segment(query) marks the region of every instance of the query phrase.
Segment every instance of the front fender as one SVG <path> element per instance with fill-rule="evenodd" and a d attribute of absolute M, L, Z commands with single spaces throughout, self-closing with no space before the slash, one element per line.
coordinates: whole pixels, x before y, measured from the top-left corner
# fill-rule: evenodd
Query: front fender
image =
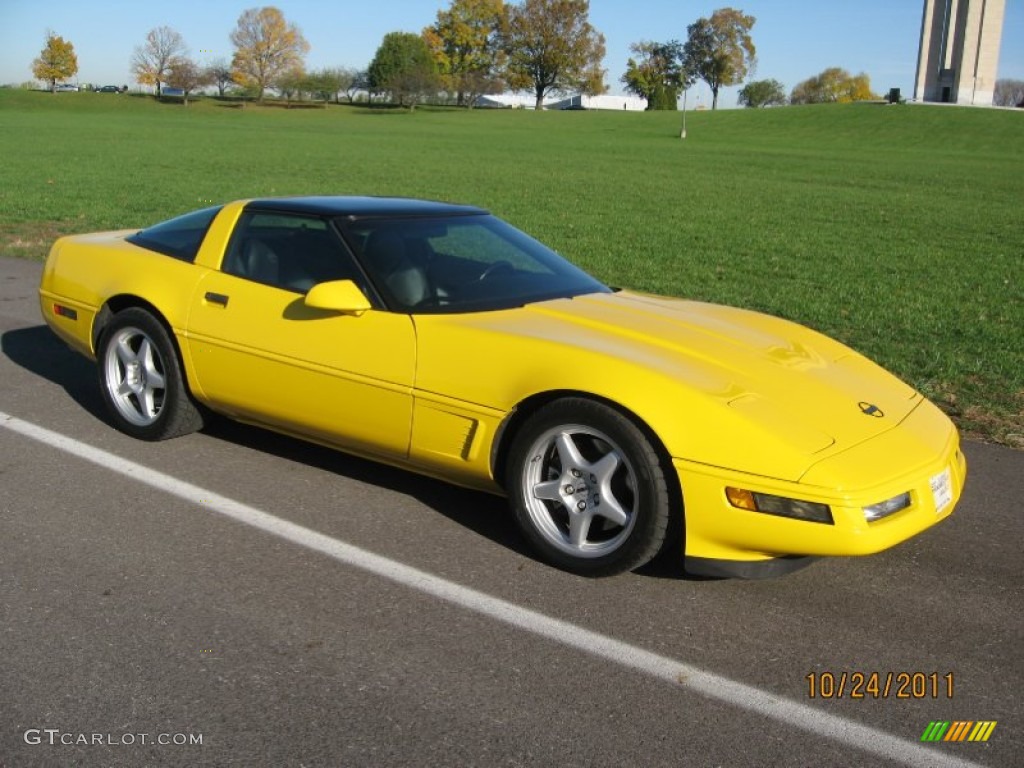
<path fill-rule="evenodd" d="M 581 344 L 570 347 L 551 337 L 543 321 L 531 329 L 529 316 L 517 324 L 514 334 L 501 332 L 486 319 L 478 321 L 455 315 L 416 316 L 418 347 L 416 390 L 443 394 L 456 400 L 508 414 L 535 398 L 545 399 L 553 392 L 573 392 L 609 401 L 635 414 L 659 439 L 670 456 L 715 466 L 744 468 L 752 473 L 796 480 L 811 463 L 810 454 L 830 444 L 828 437 L 803 428 L 779 432 L 777 424 L 757 413 L 757 407 L 739 408 L 729 404 L 746 394 L 725 377 L 695 365 L 685 371 L 681 362 L 672 370 L 666 370 L 662 360 Z"/>

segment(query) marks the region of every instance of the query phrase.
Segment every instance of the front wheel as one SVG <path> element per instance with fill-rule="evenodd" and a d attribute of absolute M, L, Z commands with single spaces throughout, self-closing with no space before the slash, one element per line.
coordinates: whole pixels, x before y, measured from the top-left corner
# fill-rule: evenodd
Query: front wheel
<path fill-rule="evenodd" d="M 546 561 L 567 571 L 590 576 L 610 575 L 636 569 L 654 558 L 664 542 L 670 514 L 669 495 L 663 465 L 651 441 L 632 420 L 607 405 L 585 399 L 571 398 L 545 405 L 528 419 L 513 441 L 505 484 L 518 525 Z"/>
<path fill-rule="evenodd" d="M 164 326 L 148 312 L 139 308 L 130 308 L 116 314 L 101 334 L 98 347 L 99 379 L 102 397 L 115 426 L 120 430 L 136 438 L 153 441 L 184 435 L 199 429 L 203 426 L 202 415 L 188 393 L 174 344 Z"/>

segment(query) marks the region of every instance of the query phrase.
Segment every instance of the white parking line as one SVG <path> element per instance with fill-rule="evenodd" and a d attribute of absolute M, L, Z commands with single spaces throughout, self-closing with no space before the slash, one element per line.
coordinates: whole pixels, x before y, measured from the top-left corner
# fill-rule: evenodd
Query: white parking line
<path fill-rule="evenodd" d="M 224 516 L 331 557 L 336 560 L 528 632 L 634 670 L 698 694 L 908 766 L 981 768 L 980 764 L 962 760 L 954 756 L 759 689 L 496 598 L 338 540 L 195 485 L 15 417 L 0 411 L 0 424 L 8 430 L 40 442 Z"/>

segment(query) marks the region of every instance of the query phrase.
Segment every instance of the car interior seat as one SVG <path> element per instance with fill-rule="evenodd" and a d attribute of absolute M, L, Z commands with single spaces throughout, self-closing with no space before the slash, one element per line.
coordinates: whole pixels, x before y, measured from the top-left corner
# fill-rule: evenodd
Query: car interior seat
<path fill-rule="evenodd" d="M 412 308 L 430 296 L 430 286 L 425 270 L 414 262 L 409 256 L 404 239 L 396 233 L 380 229 L 369 236 L 364 247 L 364 254 L 369 268 L 385 285 L 396 301 L 405 308 Z"/>
<path fill-rule="evenodd" d="M 234 272 L 239 275 L 259 282 L 271 285 L 278 285 L 280 276 L 280 264 L 278 254 L 266 243 L 260 239 L 251 237 L 246 240 L 238 257 Z"/>

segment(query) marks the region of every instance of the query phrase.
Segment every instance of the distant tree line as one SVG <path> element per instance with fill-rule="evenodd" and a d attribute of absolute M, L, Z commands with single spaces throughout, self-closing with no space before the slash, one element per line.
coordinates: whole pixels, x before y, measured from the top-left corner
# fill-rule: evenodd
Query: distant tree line
<path fill-rule="evenodd" d="M 507 90 L 531 92 L 539 108 L 550 94 L 574 92 L 592 96 L 606 92 L 605 37 L 589 23 L 589 0 L 520 0 L 519 4 L 496 0 L 451 0 L 449 7 L 438 10 L 435 22 L 418 33 L 397 30 L 386 34 L 366 70 L 343 67 L 307 71 L 304 63 L 310 47 L 300 30 L 273 6 L 244 10 L 230 36 L 235 51 L 230 61 L 220 59 L 202 67 L 191 57 L 182 36 L 167 25 L 153 29 L 133 52 L 130 68 L 139 83 L 152 86 L 159 97 L 165 87 L 174 87 L 187 103 L 190 94 L 214 85 L 221 97 L 237 89 L 261 102 L 270 88 L 288 100 L 354 101 L 357 95 L 410 108 L 429 100 L 472 107 L 482 95 Z M 647 100 L 648 109 L 677 109 L 681 95 L 699 80 L 706 83 L 712 94 L 712 109 L 716 109 L 721 88 L 743 84 L 738 103 L 749 108 L 876 99 L 868 77 L 834 66 L 796 85 L 787 96 L 784 85 L 775 79 L 748 80 L 758 65 L 752 31 L 757 19 L 740 10 L 725 6 L 687 26 L 686 40 L 633 42 L 622 81 L 625 90 Z M 49 31 L 44 49 L 33 64 L 33 74 L 55 90 L 58 82 L 73 77 L 79 68 L 72 44 Z M 1015 107 L 1024 102 L 1024 81 L 999 80 L 994 102 Z"/>
<path fill-rule="evenodd" d="M 756 51 L 751 32 L 757 19 L 739 10 L 727 7 L 717 10 L 708 17 L 699 19 L 688 27 L 688 37 L 684 44 L 674 40 L 663 42 L 643 41 L 632 44 L 630 49 L 634 56 L 629 59 L 622 81 L 628 91 L 647 99 L 649 109 L 677 109 L 678 96 L 698 80 L 704 81 L 713 93 L 712 109 L 717 108 L 720 87 L 741 84 L 756 69 Z M 739 104 L 750 109 L 784 105 L 869 100 L 878 98 L 871 90 L 870 79 L 864 73 L 854 76 L 840 68 L 830 68 L 797 85 L 787 97 L 784 84 L 774 79 L 750 80 L 739 92 Z"/>
<path fill-rule="evenodd" d="M 705 81 L 712 93 L 712 110 L 717 108 L 720 89 L 743 81 L 756 64 L 756 50 L 750 33 L 757 19 L 738 10 L 727 7 L 715 11 L 710 17 L 699 19 L 687 27 L 688 37 L 684 44 L 675 39 L 663 43 L 647 41 L 632 44 L 630 50 L 637 56 L 628 60 L 626 73 L 621 77 L 626 90 L 648 100 L 648 109 L 676 109 L 679 96 L 699 79 Z"/>
<path fill-rule="evenodd" d="M 439 11 L 435 22 L 419 34 L 397 32 L 386 35 L 367 71 L 371 93 L 389 96 L 399 104 L 410 106 L 440 93 L 460 106 L 472 107 L 480 96 L 508 89 L 531 92 L 539 109 L 549 94 L 573 91 L 594 95 L 607 91 L 601 66 L 605 53 L 605 39 L 589 22 L 589 0 L 523 0 L 519 5 L 506 4 L 501 0 L 452 0 L 450 7 Z"/>

